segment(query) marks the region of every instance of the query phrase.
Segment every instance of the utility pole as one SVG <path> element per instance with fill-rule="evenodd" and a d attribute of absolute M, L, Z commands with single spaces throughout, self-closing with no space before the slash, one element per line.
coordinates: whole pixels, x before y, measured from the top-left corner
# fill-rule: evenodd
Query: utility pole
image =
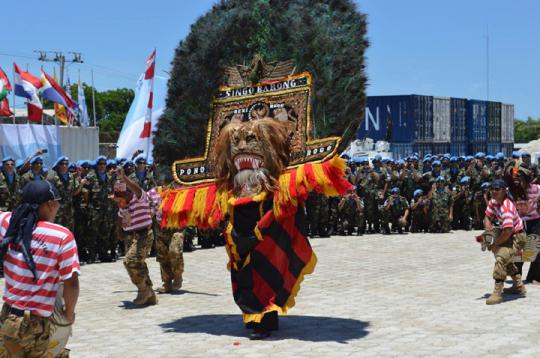
<path fill-rule="evenodd" d="M 35 50 L 34 52 L 39 54 L 38 60 L 44 62 L 58 62 L 60 67 L 60 81 L 59 86 L 63 87 L 64 74 L 65 64 L 68 63 L 83 63 L 82 54 L 78 52 L 67 52 L 72 55 L 72 58 L 66 60 L 66 57 L 63 52 L 59 51 L 51 51 Z M 48 57 L 48 54 L 54 54 L 54 57 Z"/>

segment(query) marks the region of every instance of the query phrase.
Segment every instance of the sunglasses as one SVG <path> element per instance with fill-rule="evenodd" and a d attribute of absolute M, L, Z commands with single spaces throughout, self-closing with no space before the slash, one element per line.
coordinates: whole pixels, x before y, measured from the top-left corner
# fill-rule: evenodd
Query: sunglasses
<path fill-rule="evenodd" d="M 59 163 L 59 165 L 66 166 L 68 165 L 68 162 L 63 162 Z"/>
<path fill-rule="evenodd" d="M 16 164 L 9 162 L 11 163 L 5 163 L 4 166 L 13 166 Z"/>

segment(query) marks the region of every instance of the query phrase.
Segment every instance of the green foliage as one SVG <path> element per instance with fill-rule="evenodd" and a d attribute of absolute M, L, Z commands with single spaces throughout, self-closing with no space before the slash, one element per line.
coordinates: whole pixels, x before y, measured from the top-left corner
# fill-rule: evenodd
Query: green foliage
<path fill-rule="evenodd" d="M 528 117 L 527 121 L 524 121 L 516 119 L 514 122 L 514 137 L 515 135 L 514 141 L 517 143 L 525 143 L 529 142 L 533 140 L 540 139 L 540 118 L 535 120 L 532 117 Z"/>
<path fill-rule="evenodd" d="M 211 101 L 219 85 L 223 84 L 223 67 L 248 62 L 259 52 L 267 62 L 294 59 L 297 73 L 308 70 L 314 77 L 314 94 L 312 111 L 314 136 L 343 135 L 345 143 L 352 138 L 362 118 L 365 96 L 364 52 L 368 44 L 366 37 L 366 17 L 358 12 L 354 3 L 349 0 L 222 0 L 192 25 L 190 34 L 177 47 L 168 86 L 168 93 L 165 113 L 160 120 L 154 142 L 154 157 L 163 164 L 171 164 L 174 160 L 203 154 L 206 126 L 211 110 Z"/>

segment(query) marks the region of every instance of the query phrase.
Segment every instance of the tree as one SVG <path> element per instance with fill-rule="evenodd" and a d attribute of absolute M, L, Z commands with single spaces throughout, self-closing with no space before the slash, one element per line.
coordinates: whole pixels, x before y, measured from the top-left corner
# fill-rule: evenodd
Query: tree
<path fill-rule="evenodd" d="M 527 143 L 533 140 L 540 139 L 540 118 L 535 120 L 531 117 L 528 117 L 527 121 L 524 121 L 517 119 L 514 122 L 514 141 L 517 143 Z"/>
<path fill-rule="evenodd" d="M 314 76 L 314 93 L 312 114 L 316 137 L 344 134 L 344 143 L 353 137 L 362 117 L 365 99 L 364 52 L 368 44 L 366 37 L 366 17 L 358 12 L 354 3 L 348 0 L 222 0 L 192 25 L 191 32 L 177 47 L 168 86 L 168 93 L 165 112 L 160 120 L 154 140 L 154 156 L 158 162 L 169 165 L 175 160 L 183 157 L 200 155 L 203 151 L 207 120 L 210 114 L 212 97 L 223 82 L 223 67 L 250 61 L 256 53 L 260 53 L 267 62 L 294 59 L 297 72 L 308 71 Z"/>

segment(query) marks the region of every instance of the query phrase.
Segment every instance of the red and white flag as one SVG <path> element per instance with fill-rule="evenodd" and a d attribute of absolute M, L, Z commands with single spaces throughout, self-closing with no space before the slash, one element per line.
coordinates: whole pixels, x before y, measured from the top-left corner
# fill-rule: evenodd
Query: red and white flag
<path fill-rule="evenodd" d="M 153 87 L 155 68 L 155 63 L 156 49 L 150 56 L 146 61 L 146 68 L 144 78 L 144 80 L 148 80 L 150 85 L 150 90 L 147 107 L 147 110 L 143 129 L 140 134 L 139 138 L 148 138 L 148 142 L 150 140 L 152 131 L 151 121 L 153 104 Z M 148 147 L 147 145 L 144 149 L 147 151 Z"/>

